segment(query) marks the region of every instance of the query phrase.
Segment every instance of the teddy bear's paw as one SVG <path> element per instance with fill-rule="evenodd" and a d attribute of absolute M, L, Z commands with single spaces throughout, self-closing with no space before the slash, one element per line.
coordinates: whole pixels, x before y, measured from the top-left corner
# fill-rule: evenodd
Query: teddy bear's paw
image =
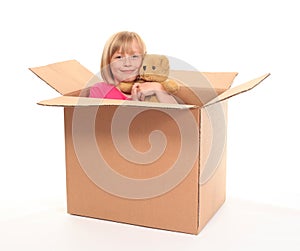
<path fill-rule="evenodd" d="M 165 90 L 169 93 L 174 94 L 179 90 L 179 85 L 175 80 L 167 79 L 168 80 L 164 81 L 163 85 Z"/>

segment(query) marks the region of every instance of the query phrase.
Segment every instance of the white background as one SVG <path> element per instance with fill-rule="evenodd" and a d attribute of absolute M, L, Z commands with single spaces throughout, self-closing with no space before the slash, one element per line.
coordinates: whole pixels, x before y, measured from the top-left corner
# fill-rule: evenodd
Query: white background
<path fill-rule="evenodd" d="M 226 1 L 197 1 L 187 0 L 179 2 L 155 1 L 113 1 L 32 1 L 11 1 L 0 4 L 0 37 L 1 92 L 0 107 L 1 111 L 0 136 L 1 153 L 0 176 L 0 219 L 7 220 L 52 205 L 65 208 L 65 186 L 63 108 L 39 107 L 35 102 L 58 96 L 56 92 L 31 73 L 27 68 L 75 58 L 92 71 L 98 72 L 103 45 L 110 35 L 120 30 L 130 30 L 138 32 L 146 42 L 148 52 L 166 54 L 182 59 L 201 71 L 236 71 L 240 73 L 233 84 L 237 85 L 268 72 L 272 75 L 254 90 L 232 98 L 229 102 L 227 196 L 230 198 L 300 211 L 300 184 L 299 145 L 300 139 L 299 104 L 298 100 L 300 44 L 299 27 L 300 19 L 297 1 L 288 0 L 282 1 L 275 0 L 245 1 L 232 0 Z"/>

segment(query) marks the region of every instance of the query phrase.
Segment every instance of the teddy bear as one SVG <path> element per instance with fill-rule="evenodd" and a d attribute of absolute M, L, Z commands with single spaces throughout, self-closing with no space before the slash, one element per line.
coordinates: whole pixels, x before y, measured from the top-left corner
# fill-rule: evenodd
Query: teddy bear
<path fill-rule="evenodd" d="M 179 84 L 175 80 L 169 79 L 169 61 L 167 57 L 163 55 L 151 54 L 146 54 L 143 59 L 142 65 L 141 65 L 138 78 L 133 82 L 121 82 L 119 86 L 120 90 L 126 94 L 130 94 L 133 84 L 136 82 L 142 83 L 143 82 L 160 82 L 163 87 L 169 94 L 175 94 L 179 89 Z M 152 102 L 159 102 L 156 96 L 154 95 L 146 97 L 145 101 Z"/>

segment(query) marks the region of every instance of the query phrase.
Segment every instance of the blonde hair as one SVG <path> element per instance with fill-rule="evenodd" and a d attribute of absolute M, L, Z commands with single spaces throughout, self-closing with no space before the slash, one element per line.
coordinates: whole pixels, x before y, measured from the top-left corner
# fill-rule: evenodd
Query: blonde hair
<path fill-rule="evenodd" d="M 132 48 L 132 44 L 135 39 L 142 51 L 143 56 L 146 52 L 146 47 L 144 42 L 138 34 L 134 32 L 124 31 L 123 31 L 121 32 L 116 33 L 109 38 L 104 47 L 101 60 L 101 70 L 100 68 L 102 79 L 108 83 L 114 83 L 114 77 L 111 71 L 110 65 L 112 56 L 114 55 L 114 53 L 121 49 L 122 53 L 127 52 L 131 52 Z"/>

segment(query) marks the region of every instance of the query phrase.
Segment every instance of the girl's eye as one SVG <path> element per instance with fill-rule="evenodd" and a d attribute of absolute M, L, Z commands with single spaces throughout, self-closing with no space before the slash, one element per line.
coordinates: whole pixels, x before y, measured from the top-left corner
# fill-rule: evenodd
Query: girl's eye
<path fill-rule="evenodd" d="M 140 56 L 138 55 L 133 55 L 130 57 L 134 60 L 136 60 L 140 58 Z"/>
<path fill-rule="evenodd" d="M 123 57 L 119 56 L 115 56 L 116 59 L 121 59 Z"/>

